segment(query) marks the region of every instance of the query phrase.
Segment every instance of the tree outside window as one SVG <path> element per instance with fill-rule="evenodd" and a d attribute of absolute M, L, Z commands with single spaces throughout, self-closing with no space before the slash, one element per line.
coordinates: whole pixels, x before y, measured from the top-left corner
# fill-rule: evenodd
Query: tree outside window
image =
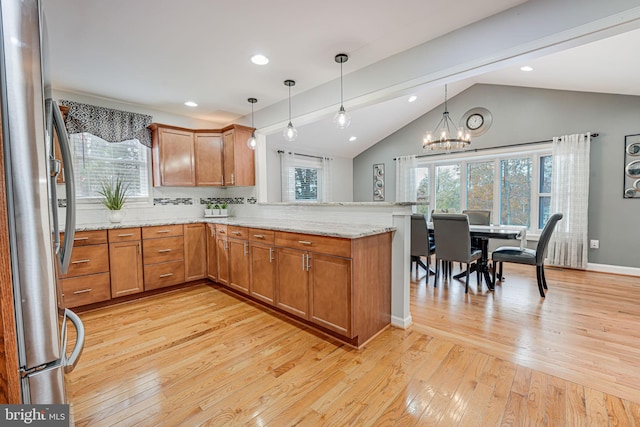
<path fill-rule="evenodd" d="M 494 182 L 494 161 L 488 162 L 467 163 L 467 209 L 493 210 Z"/>
<path fill-rule="evenodd" d="M 460 212 L 461 197 L 460 192 L 461 188 L 460 175 L 460 164 L 453 164 L 451 165 L 446 165 L 436 166 L 436 179 L 435 202 L 435 207 L 438 209 L 454 209 L 458 212 Z"/>
<path fill-rule="evenodd" d="M 501 160 L 500 165 L 500 178 L 501 190 L 500 212 L 501 224 L 508 225 L 523 225 L 529 227 L 530 220 L 531 186 L 532 158 L 513 158 Z"/>

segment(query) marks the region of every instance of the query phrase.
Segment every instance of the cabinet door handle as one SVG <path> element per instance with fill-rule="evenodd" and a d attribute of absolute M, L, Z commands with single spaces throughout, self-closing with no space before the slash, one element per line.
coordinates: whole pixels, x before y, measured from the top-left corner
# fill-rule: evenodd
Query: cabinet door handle
<path fill-rule="evenodd" d="M 248 243 L 246 242 L 244 242 L 244 255 L 247 256 L 248 254 Z"/>
<path fill-rule="evenodd" d="M 254 237 L 260 239 L 264 239 L 264 235 L 260 234 L 254 234 Z"/>
<path fill-rule="evenodd" d="M 235 177 L 234 173 L 231 173 L 231 184 L 234 184 L 235 182 Z"/>
<path fill-rule="evenodd" d="M 76 291 L 73 292 L 74 295 L 81 294 L 89 292 L 93 291 L 92 290 L 91 288 L 87 288 L 89 289 L 85 289 Z"/>
<path fill-rule="evenodd" d="M 170 233 L 170 230 L 159 230 L 158 229 L 157 234 L 161 234 Z"/>
<path fill-rule="evenodd" d="M 163 274 L 158 277 L 163 278 L 169 277 L 174 275 L 173 274 L 173 273 L 166 273 L 168 274 Z"/>
<path fill-rule="evenodd" d="M 227 242 L 226 240 L 222 241 L 224 242 L 224 250 L 226 251 L 228 249 Z"/>
<path fill-rule="evenodd" d="M 90 259 L 84 259 L 82 260 L 78 260 L 70 262 L 73 264 L 76 264 L 87 263 L 91 261 Z"/>
<path fill-rule="evenodd" d="M 312 245 L 312 242 L 310 241 L 304 241 L 300 240 L 297 242 L 303 245 Z"/>
<path fill-rule="evenodd" d="M 238 231 L 232 231 L 232 234 L 237 235 L 241 235 L 242 233 Z"/>
<path fill-rule="evenodd" d="M 310 269 L 310 258 L 309 254 L 306 254 L 306 271 L 309 271 Z"/>
<path fill-rule="evenodd" d="M 305 262 L 305 254 L 302 254 L 302 270 L 305 271 L 306 271 Z"/>
<path fill-rule="evenodd" d="M 168 249 L 163 249 L 157 251 L 160 253 L 165 253 L 170 252 L 173 250 L 170 248 Z"/>
<path fill-rule="evenodd" d="M 269 248 L 269 259 L 270 263 L 272 263 L 274 258 L 273 257 L 273 248 Z"/>
<path fill-rule="evenodd" d="M 127 233 L 123 234 L 118 234 L 118 237 L 128 237 L 133 236 L 133 233 Z"/>
<path fill-rule="evenodd" d="M 89 237 L 76 237 L 75 236 L 74 241 L 82 241 L 89 240 Z"/>

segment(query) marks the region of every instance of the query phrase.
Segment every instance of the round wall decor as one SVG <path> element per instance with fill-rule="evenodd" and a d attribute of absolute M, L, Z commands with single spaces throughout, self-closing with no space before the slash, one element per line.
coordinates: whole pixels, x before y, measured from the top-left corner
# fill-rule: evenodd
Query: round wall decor
<path fill-rule="evenodd" d="M 488 109 L 481 107 L 476 107 L 467 111 L 461 118 L 459 126 L 469 133 L 472 137 L 479 136 L 487 132 L 492 123 L 492 114 Z"/>

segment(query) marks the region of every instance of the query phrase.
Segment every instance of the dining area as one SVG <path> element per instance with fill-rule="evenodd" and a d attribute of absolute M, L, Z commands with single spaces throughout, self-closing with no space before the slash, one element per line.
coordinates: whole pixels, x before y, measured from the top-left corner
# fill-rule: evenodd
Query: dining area
<path fill-rule="evenodd" d="M 469 290 L 469 281 L 474 272 L 478 287 L 485 285 L 489 291 L 494 291 L 496 283 L 505 280 L 503 263 L 522 264 L 536 266 L 536 280 L 541 299 L 545 297 L 548 287 L 544 273 L 544 261 L 547 247 L 557 223 L 564 217 L 560 212 L 550 216 L 538 239 L 535 249 L 527 248 L 527 226 L 493 224 L 491 218 L 492 211 L 471 209 L 456 213 L 453 209 L 446 210 L 433 210 L 429 218 L 423 214 L 416 213 L 411 216 L 411 264 L 415 263 L 416 270 L 421 268 L 433 277 L 433 286 L 437 287 L 439 283 L 450 283 L 451 279 L 464 281 L 466 294 Z M 490 251 L 489 244 L 492 240 L 506 241 L 507 245 L 500 246 Z M 459 265 L 459 272 L 454 274 L 455 262 Z M 431 261 L 432 256 L 435 261 L 431 268 Z"/>

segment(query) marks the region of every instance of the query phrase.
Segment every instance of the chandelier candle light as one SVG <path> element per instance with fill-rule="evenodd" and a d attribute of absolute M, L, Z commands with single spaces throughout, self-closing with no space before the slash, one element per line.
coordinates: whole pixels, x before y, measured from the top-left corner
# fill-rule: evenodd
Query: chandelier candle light
<path fill-rule="evenodd" d="M 471 142 L 469 132 L 464 132 L 463 128 L 458 128 L 449 116 L 447 101 L 447 85 L 445 85 L 445 99 L 443 116 L 436 126 L 434 132 L 427 131 L 423 139 L 423 151 L 430 151 L 436 149 L 444 150 L 459 149 L 465 149 Z"/>
<path fill-rule="evenodd" d="M 349 126 L 351 121 L 351 117 L 347 113 L 344 108 L 343 103 L 343 75 L 342 64 L 348 61 L 348 55 L 343 53 L 335 55 L 335 62 L 340 63 L 340 107 L 338 111 L 335 115 L 333 120 L 335 124 L 339 129 L 343 129 Z"/>
<path fill-rule="evenodd" d="M 291 121 L 291 87 L 295 85 L 295 81 L 289 79 L 284 81 L 284 83 L 289 89 L 289 120 L 288 124 L 283 133 L 286 140 L 291 142 L 295 140 L 297 136 L 297 130 L 293 125 Z"/>
<path fill-rule="evenodd" d="M 257 145 L 257 139 L 255 134 L 255 130 L 254 129 L 251 136 L 247 141 L 247 145 L 250 149 L 255 150 Z M 248 98 L 248 102 L 251 103 L 251 127 L 254 128 L 254 109 L 253 105 L 258 102 L 256 98 Z"/>

